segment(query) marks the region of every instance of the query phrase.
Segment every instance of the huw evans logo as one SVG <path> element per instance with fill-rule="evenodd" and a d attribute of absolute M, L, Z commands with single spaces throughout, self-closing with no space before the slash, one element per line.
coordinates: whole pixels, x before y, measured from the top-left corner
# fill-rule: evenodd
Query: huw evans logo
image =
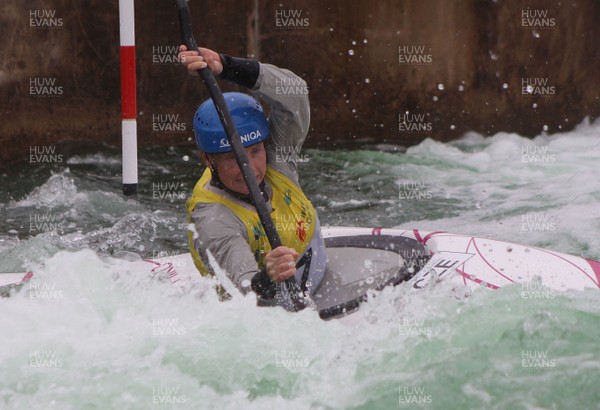
<path fill-rule="evenodd" d="M 62 359 L 57 358 L 56 352 L 54 351 L 39 350 L 29 351 L 29 367 L 46 368 L 62 368 L 64 364 Z"/>
<path fill-rule="evenodd" d="M 163 46 L 160 45 L 152 47 L 152 61 L 153 65 L 179 65 L 180 61 L 178 57 L 179 47 L 175 45 L 176 46 Z"/>
<path fill-rule="evenodd" d="M 556 94 L 556 87 L 549 84 L 549 79 L 540 77 L 534 77 L 532 78 L 522 78 L 521 83 L 522 95 L 531 96 L 551 96 Z"/>
<path fill-rule="evenodd" d="M 179 200 L 185 200 L 187 195 L 187 191 L 182 183 L 176 182 L 152 182 L 152 196 L 153 200 L 160 201 L 166 201 L 173 202 Z"/>
<path fill-rule="evenodd" d="M 421 386 L 420 387 L 406 386 L 401 386 L 399 389 L 399 404 L 402 406 L 410 406 L 410 408 L 414 408 L 414 405 L 421 406 L 433 403 L 431 394 L 426 394 L 425 388 Z"/>
<path fill-rule="evenodd" d="M 426 121 L 426 114 L 412 114 L 408 111 L 399 114 L 399 131 L 403 133 L 432 133 L 432 123 Z"/>
<path fill-rule="evenodd" d="M 313 288 L 312 280 L 308 279 L 304 285 L 305 290 L 302 285 L 293 281 L 288 281 L 277 283 L 277 285 L 274 299 L 276 300 L 279 305 L 285 306 L 291 303 L 292 295 L 296 294 L 304 298 L 304 300 L 308 305 L 312 306 L 312 300 L 306 296 L 305 291 Z"/>
<path fill-rule="evenodd" d="M 63 27 L 63 17 L 56 17 L 57 10 L 41 9 L 29 9 L 29 27 L 39 29 L 58 29 Z"/>
<path fill-rule="evenodd" d="M 187 331 L 185 327 L 179 324 L 179 318 L 158 318 L 152 320 L 152 335 L 155 336 L 185 336 Z"/>
<path fill-rule="evenodd" d="M 432 63 L 432 55 L 428 53 L 425 46 L 400 45 L 398 49 L 399 57 L 399 63 L 406 65 L 427 65 Z"/>
<path fill-rule="evenodd" d="M 429 251 L 412 249 L 410 250 L 401 250 L 398 254 L 398 266 L 405 267 L 407 272 L 411 275 L 416 274 L 421 267 L 425 265 L 430 258 Z"/>
<path fill-rule="evenodd" d="M 276 146 L 276 162 L 281 163 L 287 162 L 304 163 L 309 162 L 308 155 L 304 154 L 305 155 L 300 155 L 301 147 L 291 146 Z"/>
<path fill-rule="evenodd" d="M 304 357 L 299 351 L 293 350 L 277 350 L 275 353 L 275 359 L 276 367 L 284 367 L 289 369 L 294 368 L 307 368 L 310 364 L 308 358 Z"/>
<path fill-rule="evenodd" d="M 188 398 L 185 394 L 181 394 L 179 386 L 154 386 L 152 389 L 152 404 L 180 404 L 187 403 Z"/>
<path fill-rule="evenodd" d="M 549 11 L 547 10 L 539 10 L 527 8 L 521 11 L 521 23 L 523 28 L 554 28 L 556 24 L 555 18 L 548 17 Z"/>
<path fill-rule="evenodd" d="M 552 368 L 556 366 L 555 360 L 548 357 L 548 350 L 522 350 L 521 355 L 521 363 L 523 368 Z"/>
<path fill-rule="evenodd" d="M 534 299 L 541 300 L 554 299 L 556 296 L 556 292 L 539 281 L 534 281 L 522 283 L 521 286 L 521 297 L 524 299 Z"/>
<path fill-rule="evenodd" d="M 41 214 L 35 213 L 30 215 L 30 219 L 29 232 L 31 233 L 38 232 L 42 233 L 47 232 L 53 232 L 58 234 L 64 234 L 64 225 L 63 221 L 58 221 L 56 214 L 45 213 Z"/>
<path fill-rule="evenodd" d="M 299 9 L 277 9 L 275 12 L 275 24 L 278 29 L 304 29 L 308 28 L 310 23 L 308 15 L 309 13 Z"/>
<path fill-rule="evenodd" d="M 299 223 L 293 215 L 283 213 L 285 214 L 276 214 L 274 222 L 278 231 L 283 231 L 288 230 L 292 231 L 296 229 Z M 282 284 L 286 284 L 288 282 L 282 282 Z"/>
<path fill-rule="evenodd" d="M 276 94 L 281 95 L 306 95 L 309 93 L 307 85 L 305 81 L 299 78 L 276 78 Z"/>
<path fill-rule="evenodd" d="M 286 281 L 277 283 L 277 297 L 283 298 L 287 297 L 291 293 L 300 293 L 304 292 L 302 285 L 293 281 Z M 312 286 L 312 282 L 309 278 L 304 285 L 307 289 Z"/>
<path fill-rule="evenodd" d="M 27 294 L 30 299 L 41 299 L 52 300 L 63 299 L 64 296 L 62 291 L 56 289 L 56 282 L 41 282 L 35 278 L 28 282 L 28 290 Z"/>
<path fill-rule="evenodd" d="M 425 326 L 425 319 L 407 319 L 403 318 L 399 326 L 399 334 L 402 336 L 424 336 L 428 337 L 432 336 L 433 332 L 432 328 Z"/>
<path fill-rule="evenodd" d="M 549 152 L 548 146 L 530 146 L 522 146 L 522 150 L 521 157 L 523 163 L 542 164 L 544 165 L 554 163 L 556 162 L 556 154 Z"/>
<path fill-rule="evenodd" d="M 432 199 L 433 196 L 431 191 L 427 187 L 427 186 L 424 182 L 406 181 L 402 181 L 399 186 L 400 189 L 399 194 L 399 200 L 425 200 Z"/>
<path fill-rule="evenodd" d="M 34 77 L 29 79 L 29 92 L 31 96 L 42 97 L 59 97 L 63 96 L 63 86 L 57 84 L 57 79 L 53 77 Z"/>
<path fill-rule="evenodd" d="M 180 121 L 180 114 L 170 114 L 166 113 L 164 114 L 158 113 L 160 114 L 152 114 L 152 131 L 155 133 L 182 133 L 187 132 L 188 128 L 185 122 Z"/>
<path fill-rule="evenodd" d="M 29 164 L 58 164 L 63 162 L 63 154 L 56 154 L 56 146 L 29 146 Z"/>
<path fill-rule="evenodd" d="M 522 231 L 556 231 L 556 223 L 553 217 L 550 216 L 544 212 L 532 212 L 521 216 L 521 227 Z"/>

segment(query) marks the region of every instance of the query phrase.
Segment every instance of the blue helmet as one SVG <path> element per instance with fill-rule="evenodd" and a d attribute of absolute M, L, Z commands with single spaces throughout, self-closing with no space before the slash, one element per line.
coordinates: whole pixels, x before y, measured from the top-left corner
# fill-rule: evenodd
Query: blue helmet
<path fill-rule="evenodd" d="M 269 136 L 270 132 L 266 117 L 259 102 L 246 94 L 235 92 L 223 93 L 224 98 L 244 147 L 250 146 L 265 140 Z M 200 150 L 207 153 L 220 153 L 232 151 L 223 126 L 219 118 L 212 99 L 208 99 L 200 105 L 195 114 L 193 123 L 197 145 Z"/>

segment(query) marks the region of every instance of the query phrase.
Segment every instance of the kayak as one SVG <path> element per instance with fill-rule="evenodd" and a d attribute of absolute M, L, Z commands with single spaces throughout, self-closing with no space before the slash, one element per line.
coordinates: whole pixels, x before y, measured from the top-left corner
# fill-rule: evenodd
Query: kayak
<path fill-rule="evenodd" d="M 600 289 L 600 262 L 593 260 L 534 247 L 466 235 L 416 230 L 352 227 L 323 227 L 322 232 L 327 249 L 327 269 L 323 280 L 311 298 L 311 303 L 323 319 L 327 319 L 344 316 L 355 311 L 370 291 L 376 291 L 388 286 L 408 286 L 416 291 L 439 281 L 450 281 L 458 287 L 470 289 L 485 288 L 493 291 L 507 285 L 522 284 L 524 294 L 533 297 L 541 292 L 591 288 Z M 168 278 L 173 285 L 185 289 L 202 280 L 189 253 L 136 261 L 133 269 L 141 275 L 157 275 Z M 0 290 L 20 286 L 33 276 L 32 272 L 0 274 Z M 233 285 L 224 275 L 217 272 L 217 278 L 225 290 L 235 292 Z"/>
<path fill-rule="evenodd" d="M 0 296 L 4 296 L 8 294 L 11 289 L 22 285 L 30 280 L 33 276 L 33 272 L 26 272 L 16 273 L 10 272 L 12 273 L 0 273 Z"/>
<path fill-rule="evenodd" d="M 416 230 L 352 227 L 323 227 L 322 231 L 327 249 L 328 263 L 324 279 L 312 298 L 321 317 L 325 319 L 347 315 L 357 309 L 370 290 L 379 290 L 387 286 L 400 284 L 418 290 L 438 281 L 450 281 L 458 286 L 470 289 L 484 288 L 494 290 L 508 285 L 521 284 L 524 296 L 534 298 L 544 292 L 591 288 L 600 289 L 600 262 L 593 260 L 534 247 L 466 235 Z M 201 279 L 188 253 L 145 261 L 149 273 L 163 272 L 175 286 L 186 287 Z M 220 278 L 222 283 L 228 279 Z"/>

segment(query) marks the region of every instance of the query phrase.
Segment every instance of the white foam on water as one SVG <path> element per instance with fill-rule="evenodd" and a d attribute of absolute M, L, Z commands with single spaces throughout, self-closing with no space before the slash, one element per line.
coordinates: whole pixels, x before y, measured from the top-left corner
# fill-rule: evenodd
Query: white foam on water
<path fill-rule="evenodd" d="M 187 287 L 174 287 L 166 277 L 150 274 L 146 261 L 99 256 L 90 249 L 67 252 L 41 234 L 3 250 L 35 272 L 35 279 L 7 298 L 0 298 L 2 336 L 0 343 L 0 403 L 7 408 L 152 408 L 162 402 L 165 408 L 399 408 L 399 398 L 412 394 L 412 399 L 431 399 L 431 408 L 553 408 L 585 408 L 597 404 L 600 322 L 597 290 L 557 293 L 553 299 L 524 300 L 518 285 L 495 291 L 479 289 L 471 293 L 448 282 L 434 283 L 419 292 L 397 286 L 375 295 L 356 313 L 341 320 L 322 321 L 313 310 L 292 314 L 280 308 L 258 308 L 253 295 L 235 295 L 229 302 L 220 302 L 214 289 L 216 281 L 204 278 Z M 425 182 L 436 198 L 456 199 L 458 216 L 429 217 L 402 224 L 426 230 L 444 230 L 551 247 L 557 250 L 599 257 L 598 229 L 600 192 L 594 170 L 599 159 L 597 136 L 600 124 L 583 124 L 570 133 L 529 139 L 505 133 L 486 139 L 473 134 L 457 142 L 442 144 L 430 140 L 410 149 L 400 164 L 394 155 L 384 156 L 390 174 L 400 180 Z M 89 192 L 78 192 L 67 173 L 52 177 L 14 207 L 75 206 L 95 201 Z M 126 234 L 138 225 L 157 225 L 151 214 L 127 216 L 117 211 L 117 229 L 108 236 L 100 229 L 95 237 L 117 243 L 142 240 Z M 523 145 L 548 146 L 556 161 L 537 165 L 521 160 Z M 522 215 L 545 211 L 556 229 L 522 230 Z M 523 366 L 522 355 L 546 354 L 557 366 L 532 368 Z M 69 199 L 52 194 L 63 187 Z M 331 199 L 347 207 L 346 197 Z M 356 168 L 364 174 L 370 164 Z M 133 205 L 122 199 L 124 208 Z"/>
<path fill-rule="evenodd" d="M 121 158 L 109 157 L 100 153 L 88 155 L 83 156 L 77 155 L 69 158 L 66 162 L 67 164 L 76 165 L 86 164 L 87 165 L 91 164 L 94 165 L 110 166 L 115 167 L 121 167 L 122 163 Z"/>
<path fill-rule="evenodd" d="M 73 205 L 81 197 L 77 190 L 73 179 L 69 175 L 69 170 L 68 168 L 58 173 L 55 173 L 42 185 L 34 189 L 31 193 L 21 200 L 11 202 L 8 208 L 27 207 L 46 207 L 69 206 Z"/>
<path fill-rule="evenodd" d="M 55 402 L 59 408 L 81 408 L 102 402 L 107 408 L 149 408 L 157 401 L 177 401 L 185 407 L 262 408 L 285 404 L 288 408 L 348 408 L 372 404 L 383 408 L 398 403 L 398 388 L 423 387 L 437 405 L 448 406 L 456 399 L 455 394 L 447 394 L 451 372 L 471 398 L 481 405 L 499 400 L 504 394 L 491 386 L 508 384 L 513 377 L 528 377 L 520 367 L 521 344 L 545 349 L 570 372 L 588 363 L 582 371 L 587 377 L 598 370 L 581 354 L 597 342 L 598 329 L 584 335 L 567 333 L 583 325 L 577 323 L 577 312 L 587 312 L 586 327 L 600 321 L 600 310 L 588 306 L 598 295 L 585 292 L 558 295 L 554 301 L 539 301 L 536 306 L 520 298 L 518 286 L 499 291 L 480 289 L 471 295 L 446 281 L 417 292 L 400 287 L 383 290 L 354 314 L 342 320 L 322 321 L 314 311 L 307 310 L 294 314 L 279 308 L 256 308 L 254 296 L 236 294 L 230 302 L 219 302 L 214 290 L 215 280 L 203 279 L 184 290 L 171 285 L 167 278 L 148 274 L 147 262 L 101 257 L 89 250 L 61 252 L 31 267 L 37 277 L 9 298 L 0 299 L 3 334 L 10 335 L 0 341 L 0 393 L 9 408 L 32 407 Z M 470 374 L 490 361 L 506 363 L 503 370 L 493 368 L 477 380 Z M 531 395 L 532 385 L 525 384 L 515 389 L 514 397 Z M 549 374 L 548 383 L 555 386 L 565 382 L 561 376 Z"/>
<path fill-rule="evenodd" d="M 454 217 L 402 223 L 400 227 L 417 227 L 424 230 L 442 230 L 547 247 L 560 251 L 595 258 L 600 258 L 600 190 L 600 180 L 597 175 L 597 168 L 600 161 L 600 120 L 591 124 L 585 121 L 572 131 L 552 136 L 541 135 L 531 140 L 514 134 L 502 133 L 486 138 L 473 134 L 453 143 L 445 144 L 429 140 L 408 149 L 407 155 L 441 161 L 441 166 L 418 166 L 413 171 L 434 190 L 444 192 L 446 196 L 467 205 Z"/>

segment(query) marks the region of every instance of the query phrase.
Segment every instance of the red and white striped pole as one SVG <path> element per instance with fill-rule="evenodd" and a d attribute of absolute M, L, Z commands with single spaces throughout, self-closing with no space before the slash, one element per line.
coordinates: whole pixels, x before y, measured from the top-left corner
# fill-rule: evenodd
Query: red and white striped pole
<path fill-rule="evenodd" d="M 138 175 L 137 164 L 137 135 L 136 78 L 135 47 L 134 0 L 119 0 L 120 38 L 121 95 L 122 115 L 122 161 L 123 193 L 128 196 L 137 194 Z"/>

